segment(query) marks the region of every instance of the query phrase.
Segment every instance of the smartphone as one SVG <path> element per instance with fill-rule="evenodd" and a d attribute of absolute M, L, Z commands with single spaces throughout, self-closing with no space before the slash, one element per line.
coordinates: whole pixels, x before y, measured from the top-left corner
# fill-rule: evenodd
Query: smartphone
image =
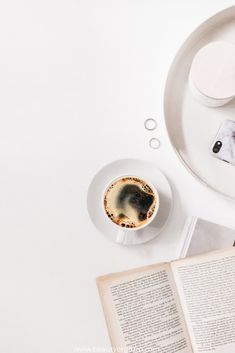
<path fill-rule="evenodd" d="M 230 120 L 227 120 L 223 122 L 223 123 L 220 127 L 220 128 L 214 140 L 210 149 L 213 156 L 225 162 L 235 165 L 235 122 Z"/>

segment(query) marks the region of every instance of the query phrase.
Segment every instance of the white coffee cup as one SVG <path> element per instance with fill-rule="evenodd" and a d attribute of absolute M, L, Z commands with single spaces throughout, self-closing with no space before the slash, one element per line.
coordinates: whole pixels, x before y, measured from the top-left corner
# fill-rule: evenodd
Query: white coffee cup
<path fill-rule="evenodd" d="M 106 187 L 104 190 L 102 199 L 103 205 L 104 216 L 106 217 L 113 226 L 115 230 L 116 228 L 117 233 L 115 241 L 120 244 L 130 244 L 131 242 L 130 238 L 133 233 L 133 232 L 137 232 L 148 226 L 155 218 L 158 212 L 160 204 L 160 200 L 158 191 L 156 189 L 153 185 L 153 184 L 148 181 L 140 176 L 132 175 L 128 174 L 130 175 L 124 175 L 117 177 L 110 182 Z M 136 178 L 142 181 L 146 184 L 151 188 L 156 199 L 156 203 L 154 211 L 150 218 L 142 225 L 132 228 L 124 228 L 120 225 L 111 220 L 108 216 L 106 212 L 104 201 L 107 191 L 110 187 L 113 184 L 120 180 L 124 179 L 125 178 Z"/>

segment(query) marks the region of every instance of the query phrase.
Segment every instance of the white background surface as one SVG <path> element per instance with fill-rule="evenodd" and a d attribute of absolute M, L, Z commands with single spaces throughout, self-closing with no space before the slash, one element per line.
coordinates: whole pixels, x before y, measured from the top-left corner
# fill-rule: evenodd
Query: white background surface
<path fill-rule="evenodd" d="M 205 19 L 234 2 L 226 0 L 168 1 L 110 0 L 102 1 L 61 1 L 44 0 L 40 1 L 0 1 L 0 92 L 1 96 L 0 115 L 0 232 L 1 236 L 0 255 L 0 353 L 70 353 L 91 347 L 109 347 L 109 341 L 95 285 L 95 276 L 177 257 L 182 239 L 180 232 L 186 216 L 193 214 L 235 228 L 234 203 L 223 199 L 198 183 L 181 165 L 170 146 L 165 129 L 162 104 L 165 80 L 171 62 L 179 47 L 190 33 Z M 129 248 L 118 246 L 99 234 L 90 221 L 86 209 L 86 192 L 93 175 L 105 164 L 115 159 L 132 157 L 154 161 L 168 176 L 173 186 L 175 206 L 173 214 L 166 229 L 157 239 L 145 245 Z M 153 134 L 144 130 L 143 123 L 147 117 L 156 117 L 159 127 Z M 148 140 L 155 135 L 161 140 L 163 146 L 157 151 L 149 149 Z"/>

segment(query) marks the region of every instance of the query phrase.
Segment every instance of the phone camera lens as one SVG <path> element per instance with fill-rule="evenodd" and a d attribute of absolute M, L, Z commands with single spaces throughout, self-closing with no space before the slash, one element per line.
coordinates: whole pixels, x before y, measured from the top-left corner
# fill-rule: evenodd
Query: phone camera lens
<path fill-rule="evenodd" d="M 213 152 L 216 153 L 218 153 L 220 150 L 222 146 L 222 142 L 221 141 L 217 141 L 214 146 L 213 148 Z"/>

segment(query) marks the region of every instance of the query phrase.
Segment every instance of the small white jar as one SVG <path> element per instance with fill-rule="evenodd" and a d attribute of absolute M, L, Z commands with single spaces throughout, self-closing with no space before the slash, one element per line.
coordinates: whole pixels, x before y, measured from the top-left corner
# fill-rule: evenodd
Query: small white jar
<path fill-rule="evenodd" d="M 192 63 L 189 76 L 189 86 L 195 98 L 201 103 L 210 107 L 219 107 L 231 101 L 235 96 L 235 44 L 219 41 L 217 42 L 211 42 L 199 50 L 195 56 Z"/>

